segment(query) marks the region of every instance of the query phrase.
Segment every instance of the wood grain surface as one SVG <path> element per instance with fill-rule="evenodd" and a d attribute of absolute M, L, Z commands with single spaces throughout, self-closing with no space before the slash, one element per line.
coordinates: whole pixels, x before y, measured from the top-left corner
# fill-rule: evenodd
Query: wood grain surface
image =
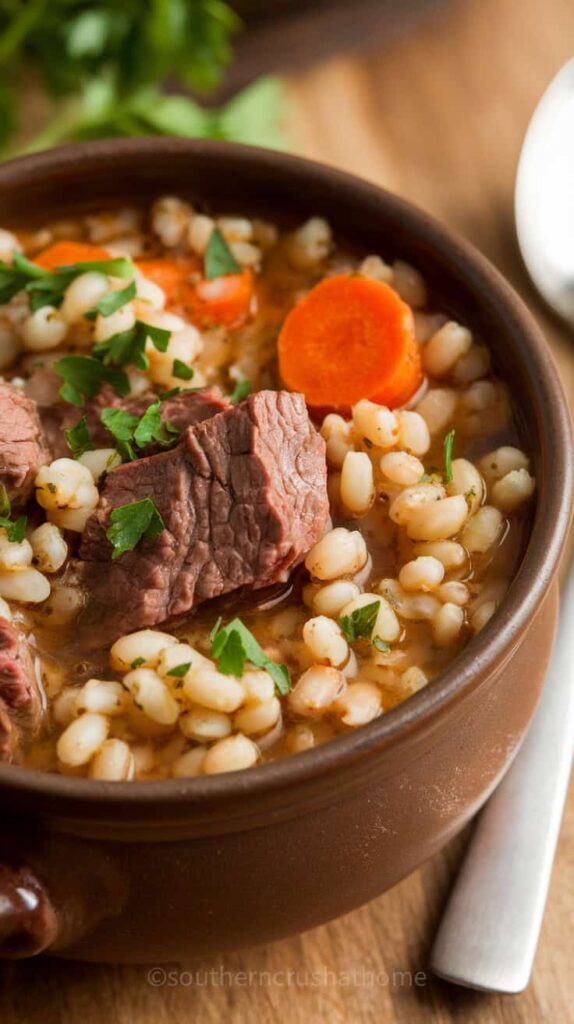
<path fill-rule="evenodd" d="M 3 1024 L 184 1024 L 200 1022 L 315 1024 L 464 1022 L 468 1024 L 567 1024 L 574 1019 L 574 974 L 571 963 L 574 905 L 574 802 L 572 798 L 566 813 L 535 970 L 529 990 L 517 997 L 490 997 L 449 986 L 432 978 L 426 971 L 427 952 L 468 835 L 468 831 L 414 875 L 371 904 L 322 928 L 264 948 L 197 964 L 168 965 L 169 977 L 149 976 L 147 968 L 82 965 L 47 959 L 8 965 L 1 969 L 0 1020 Z M 570 396 L 574 396 L 574 350 L 571 337 L 544 313 L 528 285 L 517 254 L 512 221 L 513 180 L 519 148 L 531 111 L 546 83 L 572 52 L 574 5 L 571 0 L 462 0 L 440 12 L 395 46 L 361 57 L 339 57 L 289 79 L 295 149 L 304 154 L 343 167 L 407 196 L 463 233 L 500 267 L 524 295 L 546 330 Z"/>

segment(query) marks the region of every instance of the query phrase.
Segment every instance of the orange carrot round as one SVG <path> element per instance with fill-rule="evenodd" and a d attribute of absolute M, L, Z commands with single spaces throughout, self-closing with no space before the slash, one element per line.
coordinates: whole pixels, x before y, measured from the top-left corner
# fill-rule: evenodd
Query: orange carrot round
<path fill-rule="evenodd" d="M 137 265 L 143 274 L 162 288 L 166 296 L 167 306 L 173 310 L 184 313 L 200 326 L 218 324 L 232 328 L 240 326 L 249 314 L 254 291 L 253 273 L 249 270 L 208 280 L 201 278 L 201 265 L 198 259 L 157 259 L 140 260 Z"/>
<path fill-rule="evenodd" d="M 70 240 L 64 240 L 55 243 L 46 248 L 34 258 L 34 262 L 45 269 L 51 270 L 61 266 L 65 266 L 81 262 L 104 260 L 110 259 L 109 253 L 104 249 L 92 244 Z"/>
<path fill-rule="evenodd" d="M 286 317 L 278 341 L 279 368 L 282 381 L 290 390 L 302 392 L 312 409 L 346 411 L 360 399 L 365 398 L 393 408 L 404 404 L 422 383 L 421 361 L 414 337 L 414 322 L 411 310 L 388 285 L 362 276 L 341 274 L 326 278 L 307 293 Z"/>

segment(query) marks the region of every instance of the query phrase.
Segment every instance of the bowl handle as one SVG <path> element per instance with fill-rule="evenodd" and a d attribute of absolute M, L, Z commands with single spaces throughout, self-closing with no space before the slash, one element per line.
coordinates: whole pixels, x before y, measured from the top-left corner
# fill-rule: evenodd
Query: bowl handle
<path fill-rule="evenodd" d="M 43 884 L 31 869 L 24 867 L 11 867 L 0 863 L 0 958 L 21 958 L 33 956 L 52 946 L 58 936 L 60 929 L 59 917 Z"/>

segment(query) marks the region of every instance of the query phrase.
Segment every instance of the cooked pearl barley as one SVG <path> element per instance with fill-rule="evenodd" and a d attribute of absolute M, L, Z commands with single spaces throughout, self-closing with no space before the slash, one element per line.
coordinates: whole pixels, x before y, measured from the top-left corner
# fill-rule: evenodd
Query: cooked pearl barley
<path fill-rule="evenodd" d="M 353 432 L 352 425 L 342 417 L 336 414 L 328 414 L 323 421 L 320 432 L 326 443 L 326 455 L 329 465 L 338 468 L 342 467 L 347 454 L 353 451 Z"/>
<path fill-rule="evenodd" d="M 87 522 L 93 512 L 93 508 L 85 508 L 81 509 L 51 509 L 47 510 L 47 517 L 49 521 L 64 530 L 68 530 L 81 533 L 85 528 Z"/>
<path fill-rule="evenodd" d="M 358 435 L 365 438 L 377 447 L 390 448 L 394 446 L 399 436 L 399 427 L 397 416 L 388 408 L 366 400 L 362 400 L 354 406 L 352 411 L 354 424 Z"/>
<path fill-rule="evenodd" d="M 512 446 L 503 446 L 482 457 L 478 464 L 478 468 L 485 478 L 489 485 L 501 479 L 514 470 L 529 469 L 529 460 L 525 453 Z"/>
<path fill-rule="evenodd" d="M 107 737 L 109 729 L 109 720 L 101 714 L 87 713 L 73 720 L 60 737 L 57 743 L 57 751 L 58 757 L 63 764 L 73 767 L 78 767 L 88 763 L 97 751 L 101 748 Z"/>
<path fill-rule="evenodd" d="M 159 664 L 162 652 L 168 648 L 178 644 L 177 639 L 171 635 L 160 631 L 145 629 L 125 635 L 117 640 L 110 649 L 110 664 L 113 669 L 122 672 L 130 670 L 135 662 L 143 658 L 142 666 L 148 668 L 155 668 Z"/>
<path fill-rule="evenodd" d="M 149 360 L 149 377 L 153 382 L 167 387 L 181 385 L 181 380 L 173 375 L 173 364 L 176 359 L 187 364 L 191 364 L 201 352 L 203 344 L 199 331 L 191 325 L 187 325 L 182 329 L 174 332 L 170 337 L 166 351 L 160 352 L 149 340 L 146 346 L 146 354 Z"/>
<path fill-rule="evenodd" d="M 94 757 L 90 765 L 89 774 L 91 778 L 102 781 L 120 781 L 132 779 L 134 772 L 134 759 L 128 744 L 122 740 L 113 738 L 105 741 Z"/>
<path fill-rule="evenodd" d="M 229 248 L 232 255 L 239 265 L 243 267 L 254 267 L 261 261 L 261 250 L 255 245 L 248 242 L 238 241 L 230 243 Z"/>
<path fill-rule="evenodd" d="M 441 605 L 435 596 L 429 593 L 415 592 L 407 593 L 396 579 L 384 579 L 376 586 L 379 592 L 400 617 L 412 621 L 425 621 L 431 619 Z"/>
<path fill-rule="evenodd" d="M 467 559 L 467 554 L 461 544 L 453 541 L 446 540 L 426 543 L 420 543 L 413 546 L 413 553 L 417 556 L 430 556 L 436 558 L 441 562 L 447 571 L 454 569 L 463 567 L 466 563 Z"/>
<path fill-rule="evenodd" d="M 291 711 L 302 716 L 312 716 L 320 715 L 328 709 L 343 690 L 345 683 L 344 676 L 337 669 L 324 666 L 313 666 L 301 675 L 299 679 L 288 698 Z"/>
<path fill-rule="evenodd" d="M 486 601 L 477 608 L 472 614 L 470 620 L 471 627 L 475 633 L 478 633 L 487 623 L 492 617 L 496 610 L 496 603 L 493 601 Z"/>
<path fill-rule="evenodd" d="M 439 599 L 445 603 L 452 603 L 463 607 L 468 603 L 470 595 L 468 589 L 464 583 L 452 580 L 441 584 L 436 592 Z"/>
<path fill-rule="evenodd" d="M 457 362 L 454 368 L 453 377 L 454 381 L 461 384 L 470 383 L 479 379 L 487 374 L 490 368 L 490 352 L 483 346 L 473 344 L 466 354 L 461 357 Z"/>
<path fill-rule="evenodd" d="M 195 777 L 201 774 L 206 751 L 206 747 L 200 746 L 191 749 L 187 751 L 177 759 L 172 768 L 172 776 L 176 778 L 186 778 Z"/>
<path fill-rule="evenodd" d="M 392 502 L 389 508 L 389 516 L 392 521 L 401 525 L 406 524 L 415 510 L 437 504 L 446 495 L 443 485 L 423 483 L 403 490 Z"/>
<path fill-rule="evenodd" d="M 344 693 L 338 700 L 336 704 L 336 710 L 344 724 L 351 727 L 357 727 L 368 723 L 380 715 L 382 710 L 382 697 L 380 689 L 376 684 L 366 681 L 357 681 L 349 685 Z"/>
<path fill-rule="evenodd" d="M 427 301 L 427 290 L 425 282 L 419 271 L 409 264 L 401 260 L 396 260 L 393 264 L 393 286 L 403 300 L 410 306 L 414 308 L 420 308 L 425 306 Z"/>
<path fill-rule="evenodd" d="M 136 293 L 138 305 L 136 308 L 136 314 L 139 308 L 139 303 L 143 303 L 149 308 L 156 310 L 163 310 L 166 302 L 166 297 L 164 292 L 161 287 L 151 280 L 140 273 L 136 273 L 135 281 L 136 283 Z"/>
<path fill-rule="evenodd" d="M 437 540 L 446 539 L 459 532 L 467 518 L 468 510 L 465 498 L 460 495 L 454 495 L 415 509 L 409 514 L 406 526 L 408 536 L 414 540 Z"/>
<path fill-rule="evenodd" d="M 365 540 L 359 532 L 340 527 L 329 531 L 309 552 L 305 561 L 306 567 L 314 577 L 324 580 L 335 579 L 340 576 L 356 574 L 366 563 L 368 555 Z"/>
<path fill-rule="evenodd" d="M 202 741 L 213 741 L 229 735 L 232 729 L 231 719 L 228 715 L 211 709 L 196 707 L 180 716 L 178 724 L 185 737 Z"/>
<path fill-rule="evenodd" d="M 162 244 L 168 248 L 174 247 L 180 244 L 188 231 L 193 212 L 189 204 L 176 197 L 162 197 L 153 204 L 151 215 L 151 224 L 153 232 L 159 237 Z"/>
<path fill-rule="evenodd" d="M 429 429 L 425 420 L 418 412 L 403 410 L 397 413 L 399 431 L 397 443 L 400 448 L 416 456 L 425 454 L 430 446 L 430 436 Z"/>
<path fill-rule="evenodd" d="M 21 244 L 18 239 L 13 233 L 6 229 L 0 229 L 0 251 L 3 259 L 9 254 L 11 255 L 14 251 L 21 252 L 22 248 Z"/>
<path fill-rule="evenodd" d="M 76 509 L 95 508 L 99 500 L 99 494 L 89 469 L 73 459 L 61 458 L 41 468 L 35 479 L 36 493 L 36 499 L 41 506 L 47 509 L 60 509 L 65 508 Z"/>
<path fill-rule="evenodd" d="M 452 463 L 452 480 L 446 485 L 447 495 L 453 495 L 458 494 L 464 496 L 471 515 L 481 506 L 485 493 L 485 487 L 483 479 L 474 465 L 466 459 L 455 459 Z"/>
<path fill-rule="evenodd" d="M 400 682 L 401 691 L 406 696 L 414 694 L 424 687 L 428 682 L 428 678 L 422 670 L 416 666 L 411 666 L 401 675 Z"/>
<path fill-rule="evenodd" d="M 179 677 L 171 676 L 168 674 L 180 666 L 190 664 L 190 669 L 200 668 L 215 669 L 214 663 L 188 644 L 176 642 L 172 637 L 175 642 L 162 650 L 157 665 L 158 674 L 163 677 L 165 681 L 177 686 L 180 681 Z"/>
<path fill-rule="evenodd" d="M 424 467 L 421 461 L 416 457 L 405 452 L 389 452 L 381 457 L 379 464 L 381 471 L 390 481 L 404 487 L 414 486 L 421 478 L 424 473 Z"/>
<path fill-rule="evenodd" d="M 340 489 L 341 499 L 348 510 L 358 515 L 366 513 L 370 507 L 375 497 L 373 466 L 368 454 L 361 452 L 349 452 L 345 457 L 342 469 Z"/>
<path fill-rule="evenodd" d="M 272 678 L 269 673 L 263 670 L 250 670 L 245 672 L 241 679 L 241 684 L 244 691 L 246 704 L 256 704 L 268 702 L 274 696 L 274 683 Z"/>
<path fill-rule="evenodd" d="M 50 625 L 66 625 L 74 619 L 83 605 L 84 601 L 84 596 L 77 586 L 64 586 L 57 582 L 53 584 L 49 602 L 46 608 L 50 615 Z"/>
<path fill-rule="evenodd" d="M 22 325 L 22 337 L 25 350 L 35 352 L 41 352 L 57 348 L 63 341 L 67 335 L 68 325 L 56 308 L 52 306 L 44 306 L 29 315 Z"/>
<path fill-rule="evenodd" d="M 192 671 L 185 677 L 183 691 L 186 699 L 191 703 L 196 703 L 208 708 L 225 712 L 232 712 L 238 709 L 244 699 L 244 691 L 239 681 L 234 678 L 210 669 L 200 668 Z"/>
<path fill-rule="evenodd" d="M 103 342 L 115 335 L 131 329 L 135 323 L 135 313 L 132 303 L 128 302 L 108 316 L 98 314 L 95 321 L 94 332 L 94 340 L 97 342 Z"/>
<path fill-rule="evenodd" d="M 281 713 L 281 704 L 277 697 L 273 696 L 269 701 L 241 709 L 234 715 L 234 726 L 241 732 L 248 735 L 264 734 L 274 727 L 279 720 Z"/>
<path fill-rule="evenodd" d="M 77 711 L 95 712 L 110 716 L 115 716 L 120 714 L 125 710 L 127 693 L 119 682 L 105 680 L 89 679 L 78 692 L 76 705 Z"/>
<path fill-rule="evenodd" d="M 417 405 L 416 411 L 425 419 L 431 435 L 442 434 L 453 419 L 458 403 L 458 394 L 454 390 L 443 388 L 433 388 L 427 392 Z"/>
<path fill-rule="evenodd" d="M 251 767 L 259 760 L 259 749 L 249 738 L 239 733 L 216 742 L 206 753 L 202 766 L 204 774 L 214 774 L 239 770 Z"/>
<path fill-rule="evenodd" d="M 420 556 L 404 565 L 399 572 L 399 581 L 404 590 L 417 590 L 430 591 L 435 589 L 441 583 L 445 572 L 443 564 L 437 559 L 430 556 Z"/>
<path fill-rule="evenodd" d="M 516 469 L 508 473 L 493 485 L 491 492 L 491 498 L 493 505 L 505 512 L 512 512 L 522 503 L 530 498 L 534 492 L 536 484 L 534 479 L 526 469 Z"/>
<path fill-rule="evenodd" d="M 482 507 L 470 520 L 464 529 L 461 539 L 462 543 L 470 554 L 484 553 L 497 543 L 503 528 L 503 516 L 498 509 L 488 505 Z"/>
<path fill-rule="evenodd" d="M 0 528 L 0 569 L 9 570 L 18 570 L 26 567 L 31 564 L 33 555 L 33 550 L 29 542 L 25 539 L 21 542 L 13 542 L 9 541 L 4 530 Z"/>
<path fill-rule="evenodd" d="M 311 749 L 315 746 L 315 739 L 312 727 L 309 723 L 298 723 L 291 728 L 286 737 L 286 744 L 290 753 L 296 753 Z"/>
<path fill-rule="evenodd" d="M 449 603 L 445 603 L 434 615 L 431 622 L 434 640 L 440 646 L 448 646 L 456 640 L 464 623 L 464 612 L 462 608 L 455 604 Z"/>
<path fill-rule="evenodd" d="M 123 683 L 131 694 L 137 706 L 152 720 L 163 725 L 173 725 L 179 716 L 180 707 L 165 684 L 152 669 L 144 668 L 137 668 L 124 676 Z"/>
<path fill-rule="evenodd" d="M 18 570 L 0 571 L 0 597 L 10 601 L 14 601 L 22 603 L 40 603 L 46 600 L 50 594 L 50 584 L 47 578 L 37 570 L 31 567 L 27 567 Z"/>
<path fill-rule="evenodd" d="M 347 660 L 349 653 L 348 645 L 339 627 L 332 619 L 325 616 L 318 616 L 308 620 L 303 627 L 303 640 L 313 659 L 320 663 L 329 664 L 336 667 L 340 666 Z"/>
<path fill-rule="evenodd" d="M 432 338 L 428 341 L 423 350 L 423 364 L 428 373 L 434 377 L 440 377 L 448 374 L 458 360 L 468 352 L 472 343 L 472 336 L 469 330 L 453 321 L 449 321 L 434 334 Z"/>
<path fill-rule="evenodd" d="M 360 594 L 359 587 L 350 581 L 344 580 L 338 580 L 317 590 L 313 590 L 311 600 L 312 608 L 316 615 L 337 618 L 342 608 Z"/>
<path fill-rule="evenodd" d="M 110 290 L 110 281 L 105 275 L 98 272 L 88 272 L 78 276 L 67 288 L 64 297 L 60 311 L 63 318 L 70 325 L 82 322 L 85 313 L 93 309 L 97 304 Z"/>
<path fill-rule="evenodd" d="M 353 612 L 375 602 L 379 602 L 379 607 L 372 631 L 372 638 L 377 637 L 386 642 L 393 642 L 400 636 L 401 628 L 396 615 L 391 605 L 385 597 L 376 593 L 364 593 L 353 600 L 341 610 L 341 616 L 351 616 Z"/>
<path fill-rule="evenodd" d="M 0 617 L 10 621 L 12 620 L 12 615 L 10 607 L 6 601 L 2 598 L 0 598 Z"/>
<path fill-rule="evenodd" d="M 34 557 L 39 569 L 43 572 L 53 573 L 58 571 L 65 563 L 68 553 L 68 546 L 59 528 L 52 523 L 44 523 L 33 531 L 30 538 L 30 542 Z"/>
<path fill-rule="evenodd" d="M 215 221 L 211 218 L 202 214 L 196 214 L 191 221 L 188 234 L 188 239 L 190 247 L 196 254 L 201 255 L 205 253 L 215 226 Z"/>
<path fill-rule="evenodd" d="M 371 279 L 391 284 L 393 280 L 394 274 L 392 267 L 383 261 L 382 258 L 376 255 L 368 255 L 361 263 L 358 268 L 358 273 Z"/>
<path fill-rule="evenodd" d="M 298 269 L 307 269 L 313 267 L 327 256 L 331 245 L 332 234 L 328 223 L 320 217 L 312 217 L 291 235 L 288 241 L 288 252 L 291 263 Z"/>
<path fill-rule="evenodd" d="M 101 448 L 88 451 L 81 455 L 78 462 L 90 471 L 93 479 L 96 484 L 100 481 L 104 474 L 121 465 L 122 461 L 121 456 L 116 449 L 110 448 Z"/>
<path fill-rule="evenodd" d="M 61 690 L 55 699 L 52 706 L 52 710 L 54 721 L 59 725 L 66 726 L 76 717 L 77 713 L 78 689 L 73 686 L 68 686 Z"/>

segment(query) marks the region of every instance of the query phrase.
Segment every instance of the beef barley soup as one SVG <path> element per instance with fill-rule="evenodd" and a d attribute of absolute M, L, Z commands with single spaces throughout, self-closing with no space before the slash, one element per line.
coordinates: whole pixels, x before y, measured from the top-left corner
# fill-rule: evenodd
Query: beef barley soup
<path fill-rule="evenodd" d="M 503 598 L 524 550 L 535 483 L 519 439 L 507 387 L 491 370 L 488 343 L 438 309 L 415 267 L 354 251 L 332 236 L 329 225 L 318 216 L 289 229 L 241 216 L 212 218 L 177 198 L 160 198 L 146 211 L 124 209 L 0 234 L 0 758 L 47 771 L 111 780 L 184 777 L 236 770 L 305 750 L 371 721 L 428 684 L 487 623 Z"/>

